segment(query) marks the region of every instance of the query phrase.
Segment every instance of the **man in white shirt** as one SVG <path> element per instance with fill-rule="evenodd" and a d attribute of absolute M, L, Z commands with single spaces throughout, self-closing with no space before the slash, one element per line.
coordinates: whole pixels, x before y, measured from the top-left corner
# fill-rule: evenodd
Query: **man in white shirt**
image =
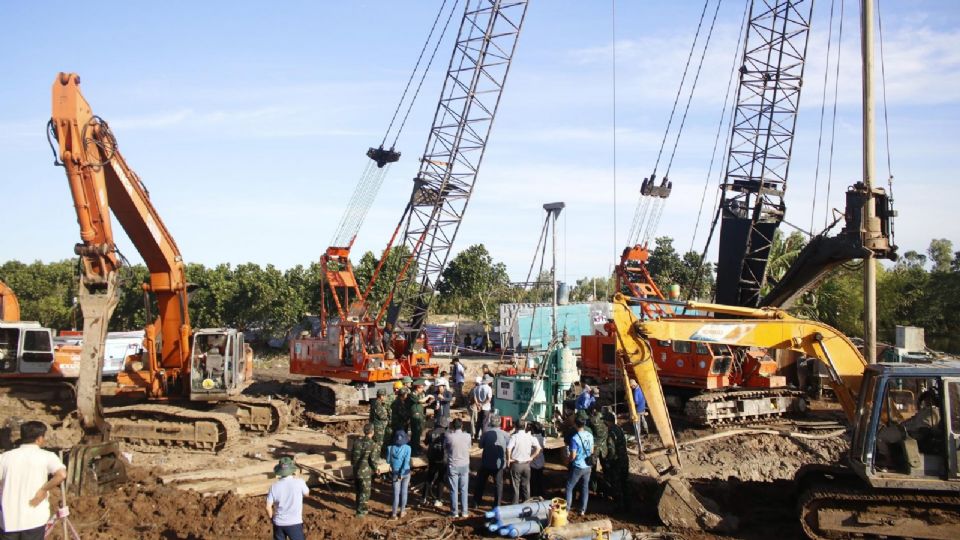
<path fill-rule="evenodd" d="M 60 485 L 66 478 L 66 468 L 58 456 L 41 448 L 45 442 L 46 425 L 40 422 L 30 421 L 20 425 L 20 447 L 0 455 L 0 499 L 2 503 L 2 529 L 0 540 L 42 540 L 44 536 L 44 528 L 51 515 L 48 494 L 53 489 Z"/>
<path fill-rule="evenodd" d="M 274 470 L 279 479 L 270 487 L 266 500 L 267 512 L 273 523 L 274 540 L 305 540 L 303 525 L 302 512 L 303 497 L 309 494 L 309 490 L 304 480 L 293 476 L 298 468 L 293 459 L 286 456 L 280 459 Z"/>
<path fill-rule="evenodd" d="M 492 406 L 493 391 L 490 385 L 494 382 L 491 376 L 485 376 L 481 379 L 481 383 L 477 390 L 477 394 L 476 401 L 479 409 L 477 423 L 475 427 L 478 437 L 482 435 L 487 425 L 487 420 L 491 412 Z"/>
<path fill-rule="evenodd" d="M 510 469 L 511 481 L 514 493 L 513 504 L 518 504 L 527 500 L 530 496 L 531 464 L 540 454 L 542 450 L 540 442 L 527 430 L 518 426 L 508 441 L 507 450 L 507 459 Z"/>

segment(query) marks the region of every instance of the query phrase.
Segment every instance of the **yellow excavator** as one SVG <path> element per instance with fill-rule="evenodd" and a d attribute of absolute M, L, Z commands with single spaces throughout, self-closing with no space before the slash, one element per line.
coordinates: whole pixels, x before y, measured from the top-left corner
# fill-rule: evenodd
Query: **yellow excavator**
<path fill-rule="evenodd" d="M 649 411 L 666 449 L 669 467 L 658 474 L 666 481 L 665 491 L 680 492 L 683 500 L 693 511 L 685 523 L 716 529 L 720 517 L 697 504 L 677 475 L 683 465 L 648 341 L 655 339 L 791 350 L 819 360 L 826 366 L 832 387 L 852 429 L 852 442 L 844 463 L 830 466 L 806 465 L 797 472 L 799 518 L 805 534 L 815 539 L 869 537 L 935 539 L 944 540 L 960 538 L 960 469 L 957 464 L 960 447 L 960 361 L 945 358 L 922 363 L 867 363 L 850 339 L 823 323 L 795 318 L 781 309 L 734 307 L 689 301 L 685 307 L 698 311 L 740 317 L 728 319 L 682 319 L 638 320 L 629 308 L 625 295 L 615 295 L 612 309 L 617 341 L 617 362 L 624 375 L 636 379 L 646 396 Z M 659 509 L 660 517 L 668 525 L 686 517 L 677 515 L 676 497 L 662 497 Z M 632 395 L 626 394 L 633 415 Z"/>

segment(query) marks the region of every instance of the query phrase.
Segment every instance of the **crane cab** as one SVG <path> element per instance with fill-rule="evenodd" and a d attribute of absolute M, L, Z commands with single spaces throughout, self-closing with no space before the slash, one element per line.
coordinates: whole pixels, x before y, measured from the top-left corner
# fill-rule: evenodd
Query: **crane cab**
<path fill-rule="evenodd" d="M 850 452 L 850 465 L 859 476 L 875 488 L 914 489 L 960 491 L 960 470 L 957 463 L 960 450 L 960 361 L 933 361 L 928 363 L 873 364 L 866 369 L 859 400 L 853 441 Z"/>
<path fill-rule="evenodd" d="M 202 401 L 213 401 L 238 394 L 251 382 L 253 357 L 251 349 L 245 342 L 243 333 L 236 329 L 211 329 L 195 330 L 192 339 L 190 373 L 190 389 L 191 399 Z"/>

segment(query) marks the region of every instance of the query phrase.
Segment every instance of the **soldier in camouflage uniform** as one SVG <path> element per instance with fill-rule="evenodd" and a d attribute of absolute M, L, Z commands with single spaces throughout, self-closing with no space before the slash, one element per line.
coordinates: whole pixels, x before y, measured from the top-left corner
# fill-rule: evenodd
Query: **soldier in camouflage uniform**
<path fill-rule="evenodd" d="M 606 457 L 603 462 L 604 477 L 608 480 L 613 500 L 618 502 L 618 509 L 625 512 L 629 510 L 629 461 L 625 436 L 621 427 L 617 424 L 615 415 L 609 411 L 604 413 L 603 418 L 608 430 L 606 450 Z"/>
<path fill-rule="evenodd" d="M 425 396 L 424 389 L 425 384 L 423 379 L 417 379 L 413 385 L 414 390 L 408 399 L 408 404 L 410 428 L 411 437 L 410 438 L 411 451 L 412 455 L 417 456 L 421 454 L 421 445 L 423 430 L 425 423 L 425 406 L 432 401 L 432 396 Z"/>
<path fill-rule="evenodd" d="M 372 477 L 376 467 L 376 457 L 373 453 L 374 445 L 373 435 L 374 431 L 373 425 L 368 423 L 363 427 L 363 436 L 355 441 L 351 454 L 351 464 L 353 471 L 356 500 L 356 516 L 363 517 L 367 514 L 367 505 L 371 492 Z"/>
<path fill-rule="evenodd" d="M 598 404 L 595 404 L 590 407 L 589 414 L 587 421 L 587 427 L 591 432 L 594 438 L 594 453 L 595 459 L 593 469 L 591 473 L 591 488 L 598 492 L 609 493 L 607 487 L 612 480 L 605 466 L 603 468 L 603 478 L 596 474 L 597 463 L 602 463 L 607 455 L 608 428 L 604 421 L 600 408 Z"/>
<path fill-rule="evenodd" d="M 406 387 L 401 387 L 396 391 L 396 395 L 391 405 L 391 435 L 399 430 L 403 430 L 409 432 L 409 393 Z"/>
<path fill-rule="evenodd" d="M 373 456 L 378 457 L 382 456 L 383 442 L 387 428 L 390 424 L 390 410 L 385 402 L 386 390 L 378 389 L 376 399 L 372 401 L 370 405 L 369 420 L 373 427 L 374 431 L 374 447 Z"/>

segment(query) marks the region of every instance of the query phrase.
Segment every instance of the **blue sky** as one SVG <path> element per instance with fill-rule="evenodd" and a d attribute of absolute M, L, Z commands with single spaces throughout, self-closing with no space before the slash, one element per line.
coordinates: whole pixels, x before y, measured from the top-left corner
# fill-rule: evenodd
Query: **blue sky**
<path fill-rule="evenodd" d="M 142 178 L 187 261 L 209 264 L 255 262 L 284 268 L 316 260 L 329 241 L 365 163 L 364 151 L 379 141 L 440 2 L 98 2 L 84 3 L 0 1 L 0 73 L 0 154 L 6 233 L 0 237 L 1 259 L 56 260 L 71 257 L 78 231 L 63 169 L 54 167 L 43 129 L 50 114 L 50 87 L 58 71 L 77 71 L 93 111 L 110 122 L 126 160 Z M 610 1 L 533 0 L 477 184 L 454 251 L 482 241 L 516 280 L 524 276 L 539 234 L 545 202 L 563 200 L 561 274 L 569 280 L 606 273 L 624 244 L 641 180 L 652 167 L 702 4 L 698 1 L 617 1 L 617 196 L 614 200 Z M 924 250 L 931 237 L 948 237 L 960 250 L 959 185 L 955 180 L 960 143 L 960 4 L 952 0 L 882 1 L 894 185 L 899 218 L 895 229 L 901 250 Z M 658 230 L 685 251 L 690 246 L 744 5 L 743 0 L 725 0 L 671 176 L 675 187 Z M 817 1 L 787 200 L 787 221 L 809 228 L 830 1 Z M 398 145 L 405 157 L 392 169 L 359 236 L 357 250 L 381 250 L 403 208 L 432 117 L 442 74 L 434 69 Z M 860 178 L 859 38 L 856 1 L 847 0 L 842 55 L 837 137 L 829 208 L 842 208 L 844 188 Z M 881 123 L 878 127 L 878 177 L 887 177 Z M 822 173 L 815 227 L 823 224 L 825 178 Z M 133 261 L 140 260 L 125 237 L 119 247 Z M 446 66 L 450 48 L 443 44 L 436 66 Z M 707 208 L 716 190 L 715 175 L 708 189 Z M 703 245 L 703 224 L 695 248 Z"/>

